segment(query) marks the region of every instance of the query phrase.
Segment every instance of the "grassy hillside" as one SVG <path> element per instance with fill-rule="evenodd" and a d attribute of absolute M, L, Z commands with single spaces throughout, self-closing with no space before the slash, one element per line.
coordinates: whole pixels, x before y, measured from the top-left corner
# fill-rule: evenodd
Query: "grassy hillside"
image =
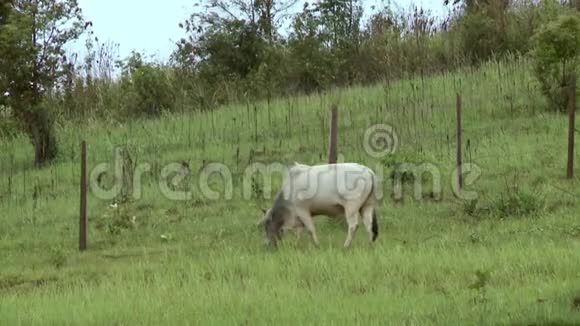
<path fill-rule="evenodd" d="M 368 88 L 352 88 L 324 94 L 227 107 L 203 114 L 185 106 L 181 113 L 153 121 L 136 121 L 128 125 L 102 126 L 97 121 L 83 126 L 59 125 L 61 156 L 57 164 L 39 171 L 32 168 L 32 149 L 24 138 L 0 140 L 0 253 L 0 325 L 56 324 L 60 325 L 257 324 L 277 322 L 285 324 L 462 324 L 580 324 L 580 227 L 577 182 L 565 180 L 567 117 L 544 111 L 544 102 L 524 60 L 423 79 L 419 78 Z M 380 210 L 380 234 L 375 248 L 368 247 L 363 227 L 358 230 L 351 251 L 341 248 L 346 235 L 344 225 L 322 218 L 316 221 L 322 246 L 315 249 L 308 237 L 288 236 L 277 252 L 263 248 L 263 233 L 255 225 L 269 198 L 246 198 L 244 174 L 251 163 L 321 163 L 327 159 L 328 109 L 333 102 L 339 107 L 339 150 L 342 160 L 360 162 L 382 172 L 384 198 Z M 89 171 L 103 163 L 112 163 L 115 147 L 124 146 L 135 164 L 149 163 L 152 171 L 143 178 L 142 199 L 125 201 L 103 200 L 91 192 L 88 205 L 88 252 L 77 252 L 78 233 L 80 140 L 87 140 Z M 390 174 L 397 163 L 429 163 L 439 171 L 443 188 L 440 200 L 431 199 L 430 177 L 424 180 L 424 199 L 413 199 L 412 182 L 406 182 L 404 201 L 394 202 Z M 454 196 L 452 189 L 455 154 L 455 93 L 463 94 L 464 161 L 478 167 L 482 174 L 465 189 L 477 193 L 477 201 L 466 202 Z M 189 162 L 192 199 L 184 201 L 169 200 L 158 185 L 164 166 L 184 161 Z M 232 175 L 233 194 L 231 199 L 203 197 L 199 170 L 215 167 L 217 162 Z M 392 125 L 399 141 L 395 154 L 372 157 L 365 148 L 365 132 L 376 123 Z M 273 195 L 281 181 L 276 177 L 271 190 L 257 179 L 249 184 L 250 194 Z M 213 190 L 225 190 L 223 181 L 215 175 L 208 180 Z"/>

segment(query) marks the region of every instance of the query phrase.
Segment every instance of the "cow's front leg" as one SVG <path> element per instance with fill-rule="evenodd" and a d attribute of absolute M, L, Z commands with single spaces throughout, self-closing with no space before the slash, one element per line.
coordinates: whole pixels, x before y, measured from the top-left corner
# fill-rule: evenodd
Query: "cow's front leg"
<path fill-rule="evenodd" d="M 296 226 L 294 231 L 296 236 L 296 240 L 295 244 L 297 245 L 299 242 L 301 238 L 301 236 L 304 230 L 304 225 L 300 222 L 298 226 Z"/>
<path fill-rule="evenodd" d="M 312 237 L 312 239 L 315 245 L 318 246 L 320 245 L 314 225 L 312 218 L 309 212 L 301 212 L 303 211 L 297 213 L 300 220 L 306 229 L 308 230 Z"/>

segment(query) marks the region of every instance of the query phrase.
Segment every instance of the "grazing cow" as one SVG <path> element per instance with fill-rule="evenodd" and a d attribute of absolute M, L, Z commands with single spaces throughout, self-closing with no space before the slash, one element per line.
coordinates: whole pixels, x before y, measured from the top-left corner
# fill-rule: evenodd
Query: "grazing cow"
<path fill-rule="evenodd" d="M 369 242 L 373 243 L 378 235 L 378 228 L 376 212 L 378 206 L 377 189 L 378 185 L 375 173 L 368 167 L 354 163 L 341 163 L 310 166 L 296 163 L 289 168 L 282 188 L 278 193 L 271 209 L 263 210 L 264 215 L 260 223 L 264 226 L 267 244 L 276 244 L 282 237 L 282 232 L 289 229 L 294 229 L 300 231 L 304 228 L 309 231 L 314 243 L 318 246 L 319 242 L 312 218 L 319 215 L 325 215 L 331 217 L 345 217 L 348 224 L 348 232 L 344 247 L 350 247 L 361 216 L 369 236 Z"/>

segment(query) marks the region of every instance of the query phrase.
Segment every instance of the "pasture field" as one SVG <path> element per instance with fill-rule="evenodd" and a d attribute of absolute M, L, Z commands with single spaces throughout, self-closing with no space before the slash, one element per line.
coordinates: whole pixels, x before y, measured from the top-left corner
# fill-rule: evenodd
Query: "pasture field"
<path fill-rule="evenodd" d="M 578 179 L 565 180 L 568 117 L 544 110 L 545 103 L 524 59 L 425 78 L 418 78 L 382 85 L 334 90 L 324 94 L 229 106 L 203 113 L 184 106 L 182 113 L 151 120 L 112 126 L 94 122 L 82 126 L 58 125 L 61 156 L 56 164 L 39 170 L 32 168 L 32 150 L 24 137 L 0 138 L 0 325 L 258 325 L 274 323 L 300 325 L 580 325 L 580 215 Z M 281 177 L 273 177 L 272 186 L 258 177 L 247 179 L 249 164 L 325 163 L 328 143 L 328 110 L 333 102 L 339 107 L 338 147 L 341 160 L 362 163 L 381 171 L 384 197 L 379 210 L 379 236 L 374 247 L 369 247 L 363 227 L 359 227 L 351 250 L 341 248 L 346 235 L 345 224 L 322 217 L 315 220 L 322 247 L 314 247 L 310 238 L 288 235 L 277 251 L 263 248 L 263 232 L 255 225 L 280 185 Z M 113 163 L 114 149 L 123 145 L 134 164 L 149 164 L 151 171 L 142 177 L 141 198 L 105 199 L 91 191 L 88 198 L 88 251 L 78 252 L 80 139 L 87 140 L 89 172 L 102 163 Z M 464 200 L 452 191 L 455 156 L 455 92 L 463 96 L 463 161 L 474 165 L 464 190 L 476 193 L 477 200 Z M 421 181 L 423 198 L 413 198 L 416 187 L 405 174 L 403 201 L 394 201 L 390 173 L 401 163 L 427 163 L 440 177 L 442 188 L 438 199 L 433 175 Z M 168 198 L 158 185 L 167 164 L 189 161 L 192 199 L 180 201 Z M 378 123 L 393 127 L 398 142 L 393 153 L 375 153 L 365 145 L 367 130 Z M 225 170 L 232 175 L 225 183 L 217 174 L 203 180 L 207 167 Z M 205 180 L 222 198 L 209 198 Z M 224 198 L 229 181 L 232 186 L 231 198 Z"/>

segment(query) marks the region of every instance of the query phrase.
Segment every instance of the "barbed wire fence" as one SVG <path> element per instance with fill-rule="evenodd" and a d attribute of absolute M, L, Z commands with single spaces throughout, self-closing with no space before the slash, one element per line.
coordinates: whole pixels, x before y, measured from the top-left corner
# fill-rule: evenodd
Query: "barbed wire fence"
<path fill-rule="evenodd" d="M 61 136 L 60 157 L 57 162 L 40 170 L 34 169 L 25 138 L 0 141 L 0 208 L 33 219 L 54 200 L 65 197 L 75 206 L 78 200 L 80 148 L 80 139 L 87 140 L 87 164 L 89 171 L 97 165 L 106 162 L 113 163 L 115 148 L 124 147 L 133 165 L 143 161 L 151 163 L 152 181 L 159 178 L 165 165 L 171 162 L 185 163 L 193 174 L 213 162 L 220 162 L 229 167 L 235 177 L 241 178 L 246 167 L 255 162 L 269 163 L 273 162 L 290 163 L 296 161 L 313 164 L 327 161 L 329 148 L 329 108 L 336 102 L 339 115 L 337 123 L 338 152 L 345 160 L 366 163 L 382 163 L 388 159 L 437 162 L 451 171 L 455 163 L 456 145 L 456 117 L 455 94 L 461 94 L 463 107 L 463 140 L 461 157 L 467 162 L 489 162 L 499 159 L 496 152 L 503 151 L 502 160 L 519 160 L 502 138 L 527 137 L 540 137 L 542 133 L 552 133 L 551 127 L 513 123 L 532 115 L 542 115 L 541 106 L 535 104 L 539 95 L 530 73 L 521 68 L 521 63 L 497 64 L 477 73 L 467 70 L 459 74 L 443 74 L 432 78 L 431 82 L 421 84 L 418 79 L 367 88 L 357 87 L 342 91 L 334 91 L 318 96 L 304 96 L 263 103 L 249 103 L 206 112 L 187 111 L 160 119 L 102 130 L 83 128 L 68 130 Z M 375 125 L 389 125 L 398 142 L 398 152 L 379 158 L 369 156 L 365 148 L 365 133 Z M 497 146 L 500 150 L 490 151 L 491 146 Z"/>

